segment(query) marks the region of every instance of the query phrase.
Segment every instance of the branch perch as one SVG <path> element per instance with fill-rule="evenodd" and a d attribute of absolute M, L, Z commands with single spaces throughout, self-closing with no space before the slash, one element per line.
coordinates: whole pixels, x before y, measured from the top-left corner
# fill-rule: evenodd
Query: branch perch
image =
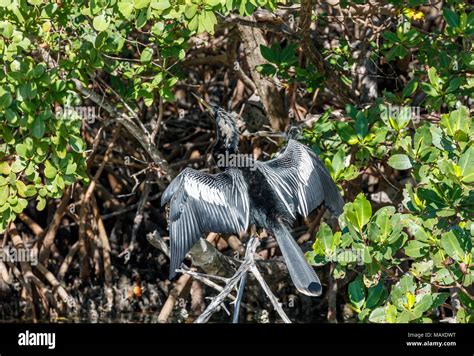
<path fill-rule="evenodd" d="M 237 285 L 244 275 L 249 271 L 253 274 L 264 290 L 275 309 L 285 323 L 291 323 L 290 319 L 286 315 L 277 299 L 273 294 L 261 275 L 256 266 L 254 256 L 256 250 L 260 243 L 259 239 L 252 236 L 248 243 L 246 250 L 245 258 L 241 265 L 235 274 L 228 279 L 224 288 L 212 301 L 206 309 L 195 321 L 195 323 L 204 323 L 208 321 L 213 314 Z"/>

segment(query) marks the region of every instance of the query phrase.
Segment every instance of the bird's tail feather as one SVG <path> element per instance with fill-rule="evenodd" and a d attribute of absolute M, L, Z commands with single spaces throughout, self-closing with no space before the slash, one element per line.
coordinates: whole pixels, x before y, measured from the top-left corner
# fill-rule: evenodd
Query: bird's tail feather
<path fill-rule="evenodd" d="M 279 222 L 272 229 L 287 265 L 290 275 L 290 276 L 298 291 L 309 296 L 320 296 L 322 292 L 322 287 L 320 281 L 313 268 L 308 264 L 302 251 L 292 236 L 287 228 L 283 223 Z"/>

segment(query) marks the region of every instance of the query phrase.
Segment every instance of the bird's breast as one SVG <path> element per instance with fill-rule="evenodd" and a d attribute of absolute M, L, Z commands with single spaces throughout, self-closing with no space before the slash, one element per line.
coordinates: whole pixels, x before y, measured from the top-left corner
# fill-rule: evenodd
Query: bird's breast
<path fill-rule="evenodd" d="M 272 186 L 268 181 L 263 173 L 258 169 L 253 169 L 243 168 L 242 172 L 247 183 L 250 208 L 250 222 L 261 228 L 268 228 L 270 221 L 276 221 L 275 219 L 281 219 L 288 220 L 291 218 L 284 204 Z"/>

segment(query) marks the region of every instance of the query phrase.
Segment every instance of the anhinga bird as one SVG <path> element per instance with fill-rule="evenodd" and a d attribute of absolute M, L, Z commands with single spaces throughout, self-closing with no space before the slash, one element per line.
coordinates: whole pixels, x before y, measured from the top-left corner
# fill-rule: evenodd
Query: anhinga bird
<path fill-rule="evenodd" d="M 285 147 L 276 158 L 263 162 L 248 158 L 237 167 L 227 165 L 221 173 L 210 174 L 186 168 L 173 180 L 163 194 L 161 201 L 163 205 L 170 203 L 169 227 L 171 248 L 170 253 L 170 280 L 175 274 L 175 269 L 179 267 L 186 254 L 202 235 L 209 232 L 224 233 L 239 233 L 247 230 L 249 226 L 265 229 L 274 235 L 285 259 L 292 280 L 299 291 L 310 296 L 319 296 L 322 291 L 321 283 L 313 268 L 308 264 L 302 251 L 290 233 L 289 229 L 298 214 L 304 217 L 323 203 L 336 217 L 341 213 L 344 204 L 337 187 L 324 165 L 312 150 L 295 140 L 289 139 Z M 239 133 L 234 116 L 217 106 L 212 106 L 198 97 L 200 101 L 210 112 L 216 123 L 217 129 L 217 139 L 212 152 L 217 163 L 220 154 L 234 155 L 238 153 Z"/>

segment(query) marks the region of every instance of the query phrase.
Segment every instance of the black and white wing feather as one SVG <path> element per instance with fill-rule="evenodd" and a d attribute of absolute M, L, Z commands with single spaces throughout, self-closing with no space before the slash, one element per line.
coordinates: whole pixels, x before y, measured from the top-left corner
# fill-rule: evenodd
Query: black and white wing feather
<path fill-rule="evenodd" d="M 269 181 L 281 195 L 283 195 L 287 203 L 292 214 L 296 212 L 305 217 L 312 211 L 323 203 L 334 215 L 339 216 L 342 212 L 344 202 L 335 183 L 324 165 L 313 151 L 304 145 L 295 140 L 290 139 L 286 147 L 278 157 L 264 163 L 265 167 L 264 170 Z"/>
<path fill-rule="evenodd" d="M 186 168 L 173 180 L 163 194 L 161 201 L 162 205 L 170 203 L 169 227 L 171 248 L 170 255 L 170 278 L 174 277 L 175 269 L 179 267 L 186 254 L 203 234 L 208 232 L 237 233 L 247 229 L 249 218 L 249 203 L 247 185 L 239 169 L 230 169 L 224 172 L 213 175 Z"/>

